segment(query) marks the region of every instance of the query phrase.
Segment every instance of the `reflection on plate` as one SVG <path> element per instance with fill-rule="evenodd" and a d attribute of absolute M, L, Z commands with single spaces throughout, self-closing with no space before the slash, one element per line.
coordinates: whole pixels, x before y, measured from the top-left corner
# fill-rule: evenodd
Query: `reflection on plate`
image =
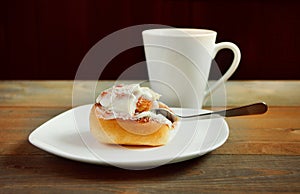
<path fill-rule="evenodd" d="M 89 111 L 93 105 L 84 105 L 69 110 L 59 115 L 48 121 L 36 129 L 30 134 L 29 139 L 30 143 L 43 150 L 56 155 L 73 160 L 90 163 L 104 165 L 112 165 L 123 168 L 132 169 L 144 169 L 151 168 L 170 163 L 178 162 L 194 158 L 205 154 L 221 146 L 227 140 L 229 132 L 228 126 L 223 118 L 218 118 L 202 120 L 181 120 L 177 128 L 171 132 L 171 139 L 167 145 L 158 147 L 142 147 L 111 145 L 98 143 L 89 132 Z M 174 112 L 182 114 L 190 114 L 195 112 L 189 109 L 181 109 L 173 108 Z M 199 112 L 205 112 L 204 109 Z"/>

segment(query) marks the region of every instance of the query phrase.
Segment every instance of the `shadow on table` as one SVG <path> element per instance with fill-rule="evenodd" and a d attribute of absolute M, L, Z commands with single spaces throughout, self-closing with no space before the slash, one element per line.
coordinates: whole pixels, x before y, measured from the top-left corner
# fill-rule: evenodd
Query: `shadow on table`
<path fill-rule="evenodd" d="M 48 153 L 37 148 L 25 141 L 15 147 L 14 155 L 9 155 L 5 157 L 4 165 L 6 166 L 5 171 L 7 170 L 9 174 L 13 173 L 17 176 L 26 176 L 26 179 L 34 178 L 50 178 L 57 177 L 58 179 L 82 179 L 112 181 L 135 180 L 158 180 L 169 177 L 174 177 L 182 175 L 192 173 L 196 168 L 200 168 L 202 163 L 206 163 L 207 159 L 212 156 L 210 154 L 179 163 L 169 164 L 155 168 L 146 170 L 128 170 L 115 167 L 83 163 L 62 158 Z M 197 172 L 203 172 L 198 169 Z"/>

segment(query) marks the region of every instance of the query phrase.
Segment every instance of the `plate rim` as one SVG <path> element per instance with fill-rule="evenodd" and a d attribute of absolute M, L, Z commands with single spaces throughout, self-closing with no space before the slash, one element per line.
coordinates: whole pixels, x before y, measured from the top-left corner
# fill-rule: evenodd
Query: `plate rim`
<path fill-rule="evenodd" d="M 70 109 L 63 112 L 53 117 L 42 124 L 36 128 L 29 134 L 28 139 L 29 142 L 36 147 L 51 154 L 67 159 L 80 162 L 101 165 L 110 166 L 114 166 L 110 162 L 103 160 L 100 158 L 95 156 L 95 154 L 88 149 L 87 150 L 93 157 L 83 157 L 80 155 L 75 155 L 62 150 L 53 145 L 44 142 L 39 139 L 37 134 L 42 128 L 53 120 L 62 117 L 76 109 L 82 108 L 90 106 L 90 107 L 94 104 L 85 104 L 87 105 L 82 105 L 70 108 Z M 223 127 L 222 128 L 224 134 L 225 132 L 225 137 L 212 146 L 204 150 L 200 149 L 192 152 L 184 152 L 172 159 L 168 160 L 169 158 L 165 159 L 169 162 L 161 164 L 164 165 L 169 164 L 176 163 L 192 159 L 206 154 L 222 146 L 227 140 L 229 136 L 229 126 L 224 118 L 217 118 L 222 119 L 222 123 Z M 148 164 L 152 162 L 158 162 L 158 159 L 153 159 L 155 160 L 139 161 L 134 162 L 120 161 L 118 162 L 114 161 L 114 164 L 129 166 L 135 165 L 146 166 L 143 164 Z M 169 108 L 173 109 L 176 107 L 171 107 Z M 81 136 L 79 135 L 81 140 L 83 141 Z M 200 109 L 203 110 L 208 111 L 210 110 Z"/>

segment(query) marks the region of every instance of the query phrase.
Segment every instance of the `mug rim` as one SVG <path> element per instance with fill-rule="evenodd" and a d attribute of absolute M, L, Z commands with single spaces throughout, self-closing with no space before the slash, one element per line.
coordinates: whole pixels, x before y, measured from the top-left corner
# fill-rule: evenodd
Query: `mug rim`
<path fill-rule="evenodd" d="M 145 35 L 157 36 L 170 37 L 187 37 L 187 35 L 190 37 L 200 37 L 216 35 L 217 33 L 216 31 L 207 29 L 188 28 L 156 28 L 152 29 L 149 29 L 142 31 L 142 34 Z M 181 33 L 178 33 L 179 32 Z"/>

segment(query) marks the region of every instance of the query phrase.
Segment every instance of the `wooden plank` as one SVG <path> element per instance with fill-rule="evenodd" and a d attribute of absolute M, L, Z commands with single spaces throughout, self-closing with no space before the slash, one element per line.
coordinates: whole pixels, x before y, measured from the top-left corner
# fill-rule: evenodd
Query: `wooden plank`
<path fill-rule="evenodd" d="M 258 81 L 230 81 L 226 82 L 227 100 L 227 105 L 232 106 L 253 103 L 253 102 L 262 101 L 266 102 L 270 106 L 300 106 L 300 80 L 292 80 L 286 81 L 288 80 L 280 81 L 281 80 L 262 81 L 256 80 Z"/>
<path fill-rule="evenodd" d="M 299 91 L 300 81 L 252 81 L 248 82 L 231 81 L 226 84 L 228 95 L 228 105 L 233 106 L 245 104 L 255 101 L 262 100 L 271 105 L 268 113 L 262 115 L 230 118 L 226 119 L 230 129 L 230 136 L 226 143 L 218 149 L 209 154 L 199 158 L 175 164 L 168 165 L 145 171 L 131 171 L 105 166 L 100 166 L 76 162 L 51 155 L 31 145 L 27 139 L 30 132 L 43 123 L 58 114 L 72 107 L 72 93 L 73 81 L 0 81 L 0 90 L 0 193 L 32 192 L 43 193 L 59 193 L 63 192 L 74 193 L 92 193 L 96 192 L 115 193 L 145 193 L 154 192 L 190 193 L 209 192 L 218 193 L 222 192 L 233 193 L 273 193 L 277 192 L 292 193 L 300 193 L 299 179 L 300 175 L 299 163 L 300 159 L 300 99 Z M 90 98 L 92 89 L 89 81 L 77 83 L 79 102 L 85 104 Z M 97 84 L 95 92 L 114 83 L 109 81 Z"/>
<path fill-rule="evenodd" d="M 220 148 L 213 152 L 213 154 L 267 154 L 300 155 L 300 148 L 299 144 L 300 140 L 300 124 L 299 120 L 300 116 L 300 107 L 270 107 L 269 112 L 263 115 L 229 118 L 226 119 L 230 129 L 230 136 L 226 143 Z M 43 123 L 69 108 L 47 108 L 47 109 L 40 107 L 2 107 L 0 113 L 0 141 L 1 145 L 0 150 L 0 154 L 20 154 L 21 149 L 23 154 L 39 153 L 30 145 L 29 147 L 27 140 L 28 136 L 32 131 Z M 42 155 L 44 152 L 40 152 Z"/>
<path fill-rule="evenodd" d="M 1 191 L 10 193 L 21 192 L 38 192 L 55 193 L 64 191 L 71 193 L 91 193 L 95 192 L 116 193 L 143 193 L 147 192 L 155 193 L 159 192 L 176 193 L 198 193 L 209 192 L 218 193 L 222 192 L 235 193 L 275 193 L 279 192 L 292 193 L 300 193 L 300 188 L 299 181 L 300 171 L 299 162 L 300 156 L 281 156 L 249 155 L 208 155 L 184 162 L 162 166 L 157 168 L 145 171 L 130 171 L 108 166 L 99 166 L 64 160 L 54 156 L 40 156 L 1 156 L 0 161 L 5 168 L 0 168 L 0 173 Z"/>
<path fill-rule="evenodd" d="M 55 106 L 70 107 L 71 101 L 70 95 L 72 92 L 72 82 L 68 81 L 0 81 L 0 106 L 42 106 L 46 107 Z"/>
<path fill-rule="evenodd" d="M 33 126 L 37 126 L 59 114 L 70 109 L 71 108 L 59 107 L 6 107 L 1 107 L 0 110 L 0 124 L 3 129 L 21 129 Z"/>
<path fill-rule="evenodd" d="M 243 129 L 245 125 L 249 128 L 253 129 L 257 129 L 266 128 L 266 127 L 274 129 L 278 128 L 278 129 L 282 128 L 295 129 L 300 128 L 300 106 L 290 106 L 292 107 L 285 106 L 281 106 L 275 107 L 271 106 L 265 114 L 259 115 L 246 116 L 236 117 L 226 118 L 227 122 L 235 126 L 229 126 L 232 128 L 239 129 Z M 296 129 L 295 132 L 297 132 Z"/>
<path fill-rule="evenodd" d="M 114 84 L 114 81 L 102 81 L 97 84 L 91 81 L 78 81 L 73 86 L 73 81 L 0 81 L 0 106 L 32 106 L 61 107 L 72 107 L 72 91 L 76 93 L 77 101 L 76 105 L 91 103 L 97 94 L 104 89 Z M 247 104 L 259 101 L 265 101 L 271 106 L 275 105 L 280 106 L 300 106 L 300 81 L 229 81 L 225 84 L 227 96 L 227 106 L 235 106 Z M 212 105 L 217 106 L 223 105 L 222 103 L 217 102 Z M 127 81 L 124 83 L 135 83 L 140 81 Z M 209 101 L 204 105 L 210 106 L 211 102 Z"/>
<path fill-rule="evenodd" d="M 91 81 L 80 81 L 76 82 L 70 81 L 0 81 L 0 106 L 24 106 L 47 107 L 73 107 L 72 99 L 73 101 L 73 92 L 76 92 L 74 96 L 78 97 L 78 102 L 74 106 L 86 104 L 93 103 L 95 98 L 94 95 L 96 95 L 105 89 L 113 85 L 115 83 L 112 81 L 103 81 L 99 82 Z M 123 83 L 132 83 L 136 81 L 126 81 Z M 94 85 L 97 88 L 93 88 Z M 92 97 L 92 101 L 90 100 Z"/>
<path fill-rule="evenodd" d="M 300 107 L 270 107 L 268 112 L 264 115 L 248 116 L 242 117 L 226 118 L 228 124 L 230 129 L 230 135 L 226 143 L 219 149 L 214 152 L 217 154 L 256 154 L 269 154 L 292 155 L 300 155 Z"/>

